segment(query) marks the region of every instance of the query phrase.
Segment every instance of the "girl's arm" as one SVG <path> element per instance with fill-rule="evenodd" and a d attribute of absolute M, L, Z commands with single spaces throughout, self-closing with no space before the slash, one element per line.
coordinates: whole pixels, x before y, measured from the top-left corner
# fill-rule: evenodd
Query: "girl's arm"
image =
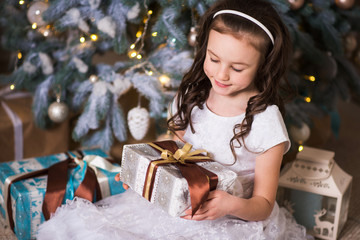
<path fill-rule="evenodd" d="M 197 220 L 214 219 L 228 215 L 232 215 L 244 220 L 253 221 L 258 221 L 266 219 L 271 213 L 275 202 L 279 176 L 281 163 L 284 151 L 285 144 L 281 143 L 273 147 L 257 157 L 256 160 L 254 185 L 253 196 L 249 199 L 240 198 L 229 194 L 223 191 L 217 190 L 210 192 L 208 199 L 191 219 L 191 210 L 186 210 L 187 215 L 182 218 Z"/>

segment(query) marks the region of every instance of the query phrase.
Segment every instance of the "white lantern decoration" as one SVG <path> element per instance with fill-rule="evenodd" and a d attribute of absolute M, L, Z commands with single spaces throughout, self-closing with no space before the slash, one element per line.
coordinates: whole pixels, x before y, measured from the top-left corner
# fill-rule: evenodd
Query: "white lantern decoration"
<path fill-rule="evenodd" d="M 303 151 L 299 152 L 295 160 L 285 165 L 281 173 L 277 198 L 279 205 L 287 207 L 289 211 L 293 214 L 298 223 L 305 226 L 310 234 L 320 239 L 336 240 L 347 219 L 352 181 L 352 177 L 341 169 L 334 160 L 334 152 L 304 146 Z"/>

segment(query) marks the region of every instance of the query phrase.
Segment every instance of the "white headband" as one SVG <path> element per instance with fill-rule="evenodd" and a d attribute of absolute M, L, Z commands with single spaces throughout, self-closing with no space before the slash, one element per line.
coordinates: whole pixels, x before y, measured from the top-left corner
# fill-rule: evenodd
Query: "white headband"
<path fill-rule="evenodd" d="M 238 11 L 232 10 L 221 10 L 217 12 L 216 12 L 213 17 L 214 19 L 217 15 L 224 14 L 232 14 L 240 16 L 249 20 L 256 24 L 264 30 L 267 35 L 268 35 L 271 40 L 273 45 L 274 45 L 274 40 L 273 36 L 269 30 L 260 22 L 254 18 L 244 13 Z"/>

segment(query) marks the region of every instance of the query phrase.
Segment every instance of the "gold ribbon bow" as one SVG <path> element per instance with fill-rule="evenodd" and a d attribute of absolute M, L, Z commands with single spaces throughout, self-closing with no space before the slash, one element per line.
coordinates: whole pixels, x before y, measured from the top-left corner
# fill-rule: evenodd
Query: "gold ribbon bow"
<path fill-rule="evenodd" d="M 157 160 L 151 161 L 148 167 L 145 180 L 143 192 L 143 197 L 150 201 L 151 201 L 151 197 L 157 169 L 158 166 L 168 164 L 175 164 L 179 169 L 183 177 L 188 181 L 192 208 L 192 214 L 194 214 L 200 206 L 207 198 L 209 191 L 215 189 L 218 181 L 217 177 L 214 173 L 210 172 L 196 164 L 198 162 L 202 162 L 213 161 L 206 150 L 200 149 L 191 152 L 192 144 L 186 143 L 182 148 L 178 148 L 177 144 L 173 141 L 163 141 L 161 142 L 147 143 L 161 153 L 161 159 Z M 202 155 L 202 153 L 206 153 L 206 155 Z"/>

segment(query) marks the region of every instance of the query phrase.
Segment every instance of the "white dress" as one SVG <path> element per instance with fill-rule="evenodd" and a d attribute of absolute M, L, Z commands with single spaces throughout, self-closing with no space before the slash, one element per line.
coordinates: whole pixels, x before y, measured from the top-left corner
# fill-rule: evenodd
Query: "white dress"
<path fill-rule="evenodd" d="M 184 239 L 200 240 L 251 239 L 257 240 L 262 239 L 306 239 L 306 231 L 304 227 L 297 224 L 287 211 L 276 204 L 270 216 L 265 221 L 245 221 L 229 216 L 214 220 L 196 221 L 173 217 L 153 205 L 130 189 L 125 192 L 102 200 L 96 204 L 77 198 L 59 208 L 51 219 L 39 226 L 37 240 L 52 239 L 84 239 L 88 240 L 113 239 L 167 239 L 171 240 Z M 254 153 L 247 151 L 244 147 L 236 148 L 237 161 L 229 167 L 239 175 L 238 179 L 241 183 L 244 190 L 240 195 L 247 198 L 251 197 L 253 188 L 255 156 L 280 143 L 286 142 L 286 152 L 290 145 L 286 129 L 280 113 L 276 106 L 269 106 L 264 112 L 255 116 L 251 132 L 245 139 L 247 148 Z M 197 148 L 207 149 L 213 155 L 213 159 L 223 164 L 232 164 L 234 160 L 228 143 L 233 135 L 233 127 L 235 123 L 240 123 L 245 115 L 230 117 L 222 117 L 212 113 L 204 104 L 204 109 L 194 108 L 192 114 L 193 125 L 195 130 L 194 134 L 188 128 L 183 138 Z"/>

